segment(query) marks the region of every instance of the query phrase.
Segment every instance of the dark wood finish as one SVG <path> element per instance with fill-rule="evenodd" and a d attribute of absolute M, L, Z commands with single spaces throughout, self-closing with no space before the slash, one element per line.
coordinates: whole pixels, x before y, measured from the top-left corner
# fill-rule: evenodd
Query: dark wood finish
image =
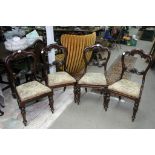
<path fill-rule="evenodd" d="M 57 66 L 56 67 L 58 71 L 60 67 L 63 67 L 65 72 L 67 72 L 66 63 L 68 52 L 67 53 L 67 48 L 64 47 L 60 45 L 56 44 L 51 44 L 49 45 L 44 48 L 43 49 L 41 52 L 42 59 L 44 64 L 44 69 L 45 76 L 46 78 L 48 73 L 49 73 L 49 68 L 53 66 Z M 53 49 L 57 50 L 57 52 L 59 52 L 63 53 L 64 57 L 64 60 L 60 61 L 54 61 L 54 62 L 50 64 L 48 61 L 48 53 Z M 47 79 L 45 78 L 46 83 L 47 81 Z"/>
<path fill-rule="evenodd" d="M 10 52 L 6 50 L 4 45 L 1 41 L 0 44 L 0 83 L 5 84 L 7 85 L 3 88 L 2 87 L 2 91 L 3 91 L 10 87 L 9 85 L 9 81 L 4 81 L 2 75 L 3 74 L 7 73 L 6 72 L 4 61 L 4 60 L 10 53 Z"/>
<path fill-rule="evenodd" d="M 44 65 L 44 80 L 47 86 L 51 88 L 51 89 L 53 93 L 54 88 L 59 88 L 64 87 L 64 91 L 65 91 L 67 86 L 74 86 L 74 90 L 75 92 L 75 87 L 76 81 L 75 83 L 71 83 L 59 84 L 55 86 L 50 87 L 48 84 L 48 80 L 49 68 L 53 66 L 57 66 L 55 67 L 58 68 L 63 67 L 65 72 L 66 72 L 69 74 L 68 70 L 67 72 L 66 64 L 67 57 L 68 51 L 67 53 L 67 48 L 64 47 L 57 44 L 51 44 L 49 45 L 42 50 L 41 55 L 42 53 L 42 58 Z M 64 55 L 64 59 L 61 61 L 54 61 L 54 62 L 50 64 L 48 61 L 48 53 L 52 50 L 54 49 L 58 51 L 63 53 Z M 54 104 L 54 101 L 53 102 Z"/>
<path fill-rule="evenodd" d="M 0 110 L 0 116 L 3 116 L 4 114 L 4 112 Z"/>
<path fill-rule="evenodd" d="M 33 49 L 33 51 L 36 55 L 37 61 L 37 76 L 36 76 L 38 80 L 42 81 L 43 80 L 42 75 L 43 77 L 43 64 L 41 54 L 41 50 L 46 46 L 44 42 L 40 40 L 36 40 L 35 42 L 25 49 L 25 51 L 29 51 Z M 12 51 L 7 51 L 9 50 L 5 49 L 5 47 L 3 43 L 0 43 L 0 65 L 1 65 L 3 69 L 3 73 L 5 73 L 6 69 L 5 68 L 4 62 L 6 57 L 13 53 Z M 4 83 L 5 82 L 5 84 L 9 84 L 4 88 L 2 89 L 4 90 L 8 88 L 11 88 L 12 93 L 13 97 L 15 97 L 15 93 L 11 82 L 10 81 L 6 82 L 2 80 L 0 75 L 0 83 Z M 18 64 L 18 62 L 14 62 L 17 64 Z M 41 76 L 38 74 L 41 73 Z M 8 79 L 9 81 L 9 76 Z"/>
<path fill-rule="evenodd" d="M 43 81 L 43 71 L 44 67 L 43 66 L 43 62 L 41 54 L 42 49 L 47 45 L 41 40 L 36 40 L 31 46 L 26 49 L 26 51 L 32 50 L 32 48 L 35 54 L 36 54 L 37 64 L 37 75 L 36 76 L 37 80 L 42 81 Z"/>
<path fill-rule="evenodd" d="M 23 102 L 18 94 L 16 89 L 17 83 L 17 75 L 13 70 L 12 65 L 11 65 L 13 61 L 16 61 L 17 59 L 26 58 L 31 58 L 31 66 L 29 68 L 30 70 L 28 72 L 29 76 L 28 81 L 36 80 L 36 73 L 37 69 L 36 67 L 37 63 L 37 59 L 35 53 L 32 51 L 17 51 L 19 52 L 15 52 L 6 57 L 5 61 L 6 69 L 7 67 L 7 72 L 9 79 L 9 80 L 12 84 L 13 89 L 15 93 L 19 107 L 20 108 L 23 119 L 23 122 L 25 126 L 27 125 L 26 114 L 25 107 L 27 102 L 33 101 L 38 99 L 44 97 L 48 96 L 49 100 L 50 108 L 51 106 L 51 111 L 54 112 L 52 97 L 52 92 L 48 93 L 46 93 L 37 97 L 33 97 L 30 99 Z"/>
<path fill-rule="evenodd" d="M 87 47 L 85 48 L 83 53 L 83 57 L 85 64 L 84 72 L 83 76 L 87 71 L 87 67 L 90 61 L 88 61 L 86 55 L 87 57 L 87 53 L 92 52 L 95 50 L 96 53 L 100 52 L 104 52 L 107 53 L 107 56 L 104 63 L 102 64 L 104 67 L 104 73 L 106 77 L 107 62 L 108 63 L 110 56 L 111 53 L 110 52 L 108 48 L 101 46 L 103 45 L 97 44 L 89 47 Z M 76 101 L 78 105 L 80 102 L 80 97 L 81 87 L 84 87 L 87 93 L 87 88 L 91 88 L 100 89 L 103 94 L 104 102 L 107 100 L 105 100 L 107 95 L 106 96 L 107 85 L 95 85 L 91 84 L 93 85 L 79 84 L 77 82 L 75 89 L 75 103 Z M 105 107 L 106 103 L 103 104 L 106 111 L 107 106 L 106 108 L 106 105 Z"/>
<path fill-rule="evenodd" d="M 137 98 L 124 94 L 120 93 L 116 91 L 108 90 L 106 98 L 106 103 L 105 103 L 108 108 L 108 105 L 110 100 L 110 96 L 114 95 L 115 96 L 119 96 L 119 100 L 122 98 L 120 97 L 125 97 L 130 99 L 134 101 L 133 113 L 132 117 L 132 121 L 134 121 L 136 117 L 136 112 L 137 114 L 138 109 L 142 94 L 144 86 L 145 80 L 146 75 L 151 65 L 151 63 L 152 59 L 150 55 L 146 54 L 145 54 L 143 50 L 136 49 L 132 49 L 134 50 L 124 52 L 122 55 L 122 72 L 119 80 L 118 81 L 122 79 L 125 72 L 130 72 L 130 73 L 142 76 L 142 81 L 141 85 L 140 90 L 139 98 Z M 125 57 L 128 56 L 136 56 L 134 55 L 138 55 L 142 58 L 146 60 L 148 64 L 144 71 L 137 71 L 139 70 L 135 68 L 131 68 L 129 69 L 125 64 Z"/>
<path fill-rule="evenodd" d="M 87 71 L 87 67 L 90 62 L 91 61 L 88 61 L 86 56 L 88 55 L 86 54 L 92 51 L 93 53 L 95 50 L 96 54 L 101 53 L 107 53 L 107 58 L 105 59 L 103 64 L 101 65 L 104 66 L 104 72 L 106 73 L 107 64 L 109 60 L 110 56 L 110 52 L 108 48 L 107 47 L 103 47 L 101 44 L 97 44 L 95 45 L 94 45 L 90 47 L 86 47 L 84 50 L 83 56 L 85 64 L 84 73 L 88 72 Z"/>
<path fill-rule="evenodd" d="M 5 70 L 5 66 L 3 62 L 0 62 L 0 83 L 8 85 L 3 88 L 2 87 L 2 91 L 3 91 L 9 88 L 9 82 L 8 81 L 4 81 L 2 75 L 3 73 L 4 75 L 6 68 Z"/>

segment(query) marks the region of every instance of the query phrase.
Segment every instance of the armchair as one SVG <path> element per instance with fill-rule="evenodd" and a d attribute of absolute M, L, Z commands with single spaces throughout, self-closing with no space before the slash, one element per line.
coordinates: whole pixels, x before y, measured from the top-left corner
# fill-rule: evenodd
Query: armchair
<path fill-rule="evenodd" d="M 78 78 L 80 77 L 83 72 L 84 68 L 83 53 L 83 51 L 86 47 L 94 45 L 96 40 L 96 33 L 91 33 L 93 34 L 83 35 L 79 35 L 63 34 L 61 37 L 61 42 L 62 46 L 66 47 L 68 51 L 68 54 L 66 62 L 66 67 L 68 71 L 73 77 Z M 64 56 L 63 54 L 59 54 L 57 55 L 56 56 L 56 60 L 61 61 L 63 60 Z M 90 58 L 92 53 L 88 53 L 90 54 L 89 58 Z"/>

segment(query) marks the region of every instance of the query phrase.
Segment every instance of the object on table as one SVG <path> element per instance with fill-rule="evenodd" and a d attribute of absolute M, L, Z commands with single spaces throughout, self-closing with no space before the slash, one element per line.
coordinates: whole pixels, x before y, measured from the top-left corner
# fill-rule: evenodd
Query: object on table
<path fill-rule="evenodd" d="M 6 39 L 8 40 L 4 42 L 5 46 L 6 49 L 10 51 L 24 50 L 25 49 L 32 45 L 36 40 L 43 40 L 42 36 L 39 36 L 36 30 L 33 31 L 26 35 L 26 37 L 21 38 L 17 36 L 14 37 L 10 39 Z"/>
<path fill-rule="evenodd" d="M 124 40 L 128 41 L 132 38 L 128 35 L 125 35 L 123 38 Z"/>
<path fill-rule="evenodd" d="M 40 40 L 43 41 L 43 36 L 39 36 L 38 32 L 35 30 L 33 30 L 33 31 L 27 34 L 26 37 L 27 41 L 29 46 L 33 44 L 36 40 Z"/>
<path fill-rule="evenodd" d="M 17 36 L 21 38 L 22 37 L 25 35 L 25 31 L 18 28 L 15 29 L 11 31 L 8 31 L 4 33 L 4 36 L 6 40 L 11 39 L 15 36 Z"/>
<path fill-rule="evenodd" d="M 127 45 L 130 46 L 136 46 L 137 42 L 137 40 L 136 35 L 133 35 L 130 40 L 127 40 Z"/>
<path fill-rule="evenodd" d="M 13 37 L 12 39 L 8 39 L 8 40 L 4 42 L 5 46 L 6 49 L 10 51 L 22 50 L 28 47 L 28 43 L 26 38 L 25 37 L 21 39 L 18 37 Z"/>

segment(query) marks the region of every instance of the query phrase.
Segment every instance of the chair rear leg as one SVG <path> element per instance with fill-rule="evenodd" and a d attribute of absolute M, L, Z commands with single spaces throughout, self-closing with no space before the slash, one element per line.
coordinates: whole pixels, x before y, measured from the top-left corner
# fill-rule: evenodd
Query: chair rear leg
<path fill-rule="evenodd" d="M 119 103 L 121 99 L 121 96 L 119 96 Z"/>
<path fill-rule="evenodd" d="M 103 92 L 104 102 L 103 103 L 105 111 L 107 111 L 109 105 L 110 97 L 110 93 L 108 93 L 107 90 L 104 94 Z"/>
<path fill-rule="evenodd" d="M 87 88 L 85 88 L 85 92 L 87 93 Z"/>
<path fill-rule="evenodd" d="M 105 93 L 104 92 L 102 89 L 100 92 L 101 95 Z"/>
<path fill-rule="evenodd" d="M 52 113 L 54 113 L 54 105 L 53 107 L 54 103 L 53 96 L 53 92 L 52 90 L 52 95 L 51 93 L 48 97 L 49 101 L 49 105 L 51 109 Z"/>
<path fill-rule="evenodd" d="M 0 110 L 0 116 L 3 116 L 4 114 L 4 112 Z"/>
<path fill-rule="evenodd" d="M 25 107 L 26 106 L 21 106 L 23 107 L 20 107 L 22 118 L 23 116 L 23 123 L 26 127 L 27 125 L 26 114 Z"/>
<path fill-rule="evenodd" d="M 75 84 L 74 86 L 74 91 L 73 89 L 74 93 L 73 91 L 74 95 L 74 103 L 77 103 L 77 88 Z"/>
<path fill-rule="evenodd" d="M 77 103 L 79 106 L 81 94 L 81 89 L 79 85 L 77 88 Z"/>
<path fill-rule="evenodd" d="M 138 111 L 139 103 L 139 101 L 135 101 L 135 103 L 133 109 L 132 122 L 135 120 L 137 111 Z"/>
<path fill-rule="evenodd" d="M 63 91 L 67 90 L 66 89 L 66 87 L 64 87 Z"/>

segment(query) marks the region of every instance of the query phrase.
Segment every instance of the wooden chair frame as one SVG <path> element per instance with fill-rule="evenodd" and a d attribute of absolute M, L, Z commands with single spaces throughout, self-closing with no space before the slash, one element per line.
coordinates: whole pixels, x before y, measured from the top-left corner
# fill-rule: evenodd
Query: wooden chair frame
<path fill-rule="evenodd" d="M 5 63 L 7 70 L 8 76 L 10 80 L 8 80 L 12 83 L 13 89 L 14 89 L 18 104 L 19 108 L 20 108 L 23 119 L 23 122 L 25 126 L 27 125 L 26 114 L 25 107 L 26 103 L 34 100 L 37 100 L 44 97 L 48 96 L 49 102 L 50 107 L 53 114 L 54 110 L 53 105 L 52 92 L 48 93 L 44 93 L 44 94 L 37 97 L 34 97 L 30 99 L 26 100 L 23 102 L 18 94 L 16 89 L 17 81 L 16 83 L 17 78 L 16 73 L 14 73 L 12 68 L 11 66 L 11 62 L 17 59 L 23 58 L 30 57 L 33 59 L 32 65 L 30 69 L 30 72 L 28 73 L 29 77 L 29 81 L 36 80 L 37 82 L 36 77 L 36 69 L 37 61 L 35 53 L 31 51 L 17 51 L 19 52 L 15 52 L 6 57 L 5 62 Z"/>
<path fill-rule="evenodd" d="M 87 67 L 90 62 L 91 61 L 87 61 L 87 53 L 92 52 L 90 51 L 94 52 L 92 51 L 96 50 L 96 52 L 107 52 L 107 54 L 108 54 L 106 59 L 104 63 L 105 64 L 101 64 L 104 66 L 104 73 L 106 77 L 106 74 L 107 64 L 109 60 L 111 54 L 108 48 L 101 46 L 103 45 L 97 44 L 89 47 L 87 47 L 85 48 L 83 53 L 83 57 L 85 64 L 84 72 L 83 76 L 87 71 Z M 100 89 L 103 94 L 104 102 L 106 99 L 107 94 L 106 96 L 106 94 L 108 85 L 95 85 L 91 84 L 93 85 L 88 84 L 90 85 L 86 84 L 78 84 L 78 83 L 77 81 L 75 92 L 75 103 L 79 104 L 80 102 L 81 91 L 81 87 L 84 87 L 87 93 L 87 88 L 91 88 Z M 106 111 L 106 109 L 105 105 L 107 104 L 103 104 Z"/>
<path fill-rule="evenodd" d="M 124 52 L 122 55 L 121 62 L 122 60 L 122 72 L 120 76 L 120 79 L 118 81 L 122 79 L 125 72 L 132 73 L 132 74 L 141 75 L 142 77 L 142 81 L 141 85 L 140 90 L 139 98 L 137 98 L 127 95 L 120 93 L 116 91 L 110 90 L 108 88 L 106 95 L 107 95 L 106 98 L 105 107 L 109 108 L 108 107 L 108 105 L 110 100 L 110 96 L 119 96 L 119 102 L 121 99 L 121 97 L 125 97 L 130 99 L 134 101 L 135 101 L 133 109 L 132 121 L 134 121 L 136 117 L 136 112 L 137 114 L 138 109 L 142 94 L 144 86 L 145 80 L 146 75 L 151 65 L 152 59 L 150 55 L 144 53 L 144 51 L 139 49 L 132 49 L 134 50 Z M 137 71 L 139 70 L 135 68 L 130 69 L 129 70 L 127 66 L 125 66 L 125 57 L 128 56 L 136 56 L 134 55 L 138 55 L 142 58 L 146 59 L 146 60 L 148 64 L 145 70 L 141 71 Z"/>
<path fill-rule="evenodd" d="M 76 82 L 72 83 L 59 84 L 55 86 L 51 86 L 53 87 L 48 86 L 48 78 L 49 68 L 53 66 L 57 66 L 55 67 L 58 68 L 63 67 L 65 72 L 68 72 L 66 73 L 71 74 L 67 71 L 66 64 L 67 57 L 68 51 L 67 53 L 67 48 L 64 47 L 57 44 L 51 44 L 49 45 L 42 50 L 41 52 L 44 65 L 44 77 L 45 77 L 44 79 L 47 86 L 50 87 L 51 88 L 52 94 L 53 94 L 53 89 L 58 88 L 64 87 L 64 92 L 67 86 L 74 86 L 74 90 L 75 90 L 75 86 Z M 61 61 L 54 61 L 53 63 L 49 63 L 47 59 L 48 57 L 48 52 L 52 50 L 53 49 L 55 49 L 62 52 L 64 55 L 64 59 Z M 52 96 L 53 99 L 53 95 L 52 95 Z M 54 101 L 53 102 L 54 104 Z"/>

